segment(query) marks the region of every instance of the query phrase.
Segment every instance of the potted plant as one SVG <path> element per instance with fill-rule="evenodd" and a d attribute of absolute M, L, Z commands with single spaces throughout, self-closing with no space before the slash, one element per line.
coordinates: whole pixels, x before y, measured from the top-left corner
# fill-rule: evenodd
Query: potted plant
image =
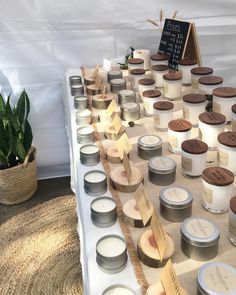
<path fill-rule="evenodd" d="M 33 137 L 31 127 L 28 121 L 28 117 L 30 110 L 30 102 L 27 94 L 25 90 L 23 90 L 15 106 L 11 106 L 10 101 L 10 94 L 5 102 L 0 92 L 0 203 L 7 204 L 17 204 L 27 200 L 34 194 L 37 188 L 37 173 L 35 155 L 36 151 L 34 147 L 31 146 Z"/>

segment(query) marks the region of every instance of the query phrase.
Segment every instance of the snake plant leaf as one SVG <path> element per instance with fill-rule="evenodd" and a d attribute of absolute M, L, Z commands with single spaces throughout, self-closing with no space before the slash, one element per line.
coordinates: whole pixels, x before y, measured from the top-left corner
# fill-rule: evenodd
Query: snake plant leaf
<path fill-rule="evenodd" d="M 9 94 L 5 107 L 6 121 L 10 123 L 18 133 L 20 130 L 20 126 L 15 115 L 14 114 L 11 108 L 10 101 L 10 96 Z"/>
<path fill-rule="evenodd" d="M 3 120 L 5 117 L 5 102 L 3 98 L 1 92 L 0 95 L 0 118 Z"/>
<path fill-rule="evenodd" d="M 18 116 L 18 119 L 21 125 L 23 125 L 23 130 L 25 126 L 25 120 L 27 120 L 30 109 L 30 104 L 28 96 L 25 90 L 23 90 L 18 101 L 16 108 L 16 112 Z"/>
<path fill-rule="evenodd" d="M 19 140 L 21 139 L 17 138 L 14 146 L 12 150 L 13 154 L 17 157 L 20 163 L 23 163 L 26 156 L 26 152 L 24 148 L 23 143 Z"/>
<path fill-rule="evenodd" d="M 0 149 L 0 162 L 3 164 L 8 166 L 8 161 L 6 156 Z"/>
<path fill-rule="evenodd" d="M 1 151 L 5 154 L 7 154 L 9 150 L 9 147 L 7 135 L 4 128 L 3 122 L 0 118 L 0 151 Z"/>
<path fill-rule="evenodd" d="M 26 152 L 28 152 L 28 151 L 30 148 L 32 144 L 33 136 L 32 130 L 30 125 L 28 121 L 29 120 L 26 120 L 25 127 L 24 137 L 23 144 Z"/>

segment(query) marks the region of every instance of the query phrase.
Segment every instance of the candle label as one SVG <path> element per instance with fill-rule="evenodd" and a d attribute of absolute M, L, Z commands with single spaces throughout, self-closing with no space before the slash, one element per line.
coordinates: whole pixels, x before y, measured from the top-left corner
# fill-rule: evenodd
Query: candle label
<path fill-rule="evenodd" d="M 213 101 L 213 111 L 219 113 L 221 113 L 221 105 Z"/>
<path fill-rule="evenodd" d="M 220 164 L 220 165 L 224 166 L 228 166 L 228 154 L 227 152 L 219 151 L 218 152 L 218 160 Z"/>
<path fill-rule="evenodd" d="M 203 189 L 202 195 L 205 202 L 209 204 L 212 204 L 213 200 L 211 199 L 213 199 L 212 194 L 212 190 L 204 186 Z"/>
<path fill-rule="evenodd" d="M 170 135 L 168 135 L 168 141 L 172 148 L 176 148 L 177 146 L 178 141 L 177 143 L 177 137 Z"/>
<path fill-rule="evenodd" d="M 166 294 L 177 295 L 184 295 L 185 293 L 183 290 L 183 289 L 180 284 L 174 269 L 174 268 L 170 258 L 167 263 L 163 269 L 160 275 L 160 279 Z"/>
<path fill-rule="evenodd" d="M 115 111 L 116 111 L 117 107 L 117 105 L 114 99 L 113 98 L 109 105 L 107 109 L 107 113 L 110 118 Z"/>
<path fill-rule="evenodd" d="M 159 125 L 160 125 L 160 115 L 159 114 L 155 114 L 154 119 L 154 124 Z"/>
<path fill-rule="evenodd" d="M 192 170 L 192 159 L 182 156 L 181 161 L 182 168 L 187 171 L 191 172 Z"/>
<path fill-rule="evenodd" d="M 232 126 L 232 131 L 236 131 L 236 120 L 232 120 L 231 124 Z"/>
<path fill-rule="evenodd" d="M 161 262 L 162 261 L 166 248 L 166 235 L 161 224 L 159 219 L 155 211 L 152 216 L 151 223 L 151 229 L 152 229 L 155 241 L 156 242 L 160 257 Z"/>
<path fill-rule="evenodd" d="M 192 88 L 197 89 L 198 89 L 198 80 L 193 78 L 192 79 Z"/>
<path fill-rule="evenodd" d="M 129 183 L 131 182 L 132 174 L 132 172 L 129 160 L 126 153 L 125 152 L 124 150 L 123 157 L 123 164 L 127 177 Z"/>
<path fill-rule="evenodd" d="M 123 158 L 124 151 L 128 156 L 128 154 L 132 149 L 132 144 L 130 142 L 128 137 L 126 133 L 124 133 L 116 142 L 116 147 L 118 151 L 120 159 L 122 160 Z"/>
<path fill-rule="evenodd" d="M 142 218 L 143 223 L 145 226 L 150 219 L 153 213 L 153 207 L 150 202 L 146 191 L 142 183 L 141 183 L 135 193 L 135 196 L 139 211 L 142 217 Z"/>
<path fill-rule="evenodd" d="M 147 113 L 150 113 L 149 104 L 147 101 L 144 101 L 143 105 L 145 110 L 146 110 Z"/>
<path fill-rule="evenodd" d="M 188 121 L 189 117 L 189 108 L 185 106 L 183 106 L 183 115 L 184 119 L 187 119 Z"/>
<path fill-rule="evenodd" d="M 118 114 L 116 113 L 113 119 L 112 123 L 114 130 L 116 134 L 116 136 L 119 132 L 122 126 L 122 123 L 120 118 Z"/>

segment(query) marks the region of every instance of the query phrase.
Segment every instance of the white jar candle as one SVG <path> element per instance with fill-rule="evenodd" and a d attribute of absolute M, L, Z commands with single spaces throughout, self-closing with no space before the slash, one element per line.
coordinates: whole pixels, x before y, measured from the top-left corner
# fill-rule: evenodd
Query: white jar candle
<path fill-rule="evenodd" d="M 169 57 L 167 54 L 162 54 L 158 53 L 156 54 L 152 54 L 150 57 L 150 59 L 151 67 L 155 65 L 161 64 L 165 64 L 168 65 Z"/>
<path fill-rule="evenodd" d="M 191 138 L 191 132 L 192 124 L 189 122 L 185 120 L 181 119 L 175 119 L 177 120 L 173 120 L 168 123 L 168 134 L 169 150 L 174 153 L 181 153 L 181 146 L 182 142 Z"/>
<path fill-rule="evenodd" d="M 158 90 L 147 90 L 142 93 L 143 100 L 144 112 L 145 116 L 149 116 L 153 115 L 153 107 L 154 103 L 161 99 L 161 92 Z"/>
<path fill-rule="evenodd" d="M 193 89 L 199 89 L 199 85 L 198 80 L 200 77 L 208 75 L 206 76 L 208 76 L 212 74 L 213 73 L 213 69 L 209 67 L 196 67 L 191 70 L 191 85 Z"/>
<path fill-rule="evenodd" d="M 226 121 L 229 122 L 231 121 L 231 109 L 234 104 L 236 104 L 236 88 L 234 87 L 218 87 L 213 90 L 213 111 L 216 112 L 221 113 L 226 116 Z"/>
<path fill-rule="evenodd" d="M 128 61 L 128 72 L 130 77 L 130 70 L 133 69 L 144 69 L 144 60 L 140 58 L 129 58 Z"/>
<path fill-rule="evenodd" d="M 236 196 L 235 196 L 230 200 L 229 215 L 229 238 L 231 242 L 232 242 L 235 247 L 236 245 Z"/>
<path fill-rule="evenodd" d="M 154 102 L 153 109 L 154 121 L 154 125 L 156 129 L 162 131 L 166 131 L 168 128 L 168 123 L 173 120 L 173 114 L 174 104 L 170 102 L 166 101 L 160 101 L 155 103 Z"/>
<path fill-rule="evenodd" d="M 197 61 L 196 59 L 184 58 L 179 60 L 178 69 L 182 74 L 182 84 L 185 85 L 191 85 L 191 70 L 196 67 L 197 63 Z"/>
<path fill-rule="evenodd" d="M 223 78 L 217 76 L 209 75 L 211 76 L 206 76 L 200 77 L 198 81 L 199 85 L 200 92 L 203 94 L 210 95 L 214 94 L 213 93 L 213 90 L 218 87 L 221 87 L 223 83 Z"/>
<path fill-rule="evenodd" d="M 183 96 L 183 117 L 184 119 L 189 121 L 193 126 L 198 126 L 199 116 L 201 113 L 205 112 L 206 104 L 206 99 L 205 95 L 199 94 L 188 94 Z"/>
<path fill-rule="evenodd" d="M 163 78 L 164 96 L 166 99 L 173 100 L 177 100 L 181 99 L 182 95 L 182 74 L 178 72 L 172 72 L 174 73 L 169 73 L 164 75 Z"/>
<path fill-rule="evenodd" d="M 145 70 L 149 70 L 150 68 L 150 50 L 146 49 L 135 49 L 133 52 L 133 57 L 136 58 L 140 58 L 144 60 L 144 68 Z"/>
<path fill-rule="evenodd" d="M 232 172 L 236 175 L 236 132 L 230 131 L 218 134 L 218 155 L 219 165 L 222 167 L 226 168 Z"/>
<path fill-rule="evenodd" d="M 231 111 L 232 111 L 231 116 L 231 123 L 232 131 L 236 131 L 236 104 L 232 106 Z"/>
<path fill-rule="evenodd" d="M 168 65 L 160 64 L 161 65 L 156 65 L 152 66 L 152 74 L 153 78 L 155 81 L 155 86 L 158 87 L 162 88 L 163 86 L 163 75 L 168 74 L 169 70 Z"/>
<path fill-rule="evenodd" d="M 205 112 L 199 115 L 199 135 L 200 139 L 207 143 L 209 149 L 216 149 L 217 145 L 217 138 L 220 133 L 224 131 L 226 119 L 224 115 L 218 113 L 212 112 Z"/>
<path fill-rule="evenodd" d="M 84 109 L 86 110 L 76 111 L 76 116 L 75 114 L 76 120 L 76 124 L 79 125 L 89 125 L 91 123 L 92 117 L 92 112 L 88 109 Z"/>
<path fill-rule="evenodd" d="M 147 90 L 151 90 L 155 89 L 155 80 L 148 78 L 143 78 L 145 79 L 140 79 L 138 82 L 138 87 L 141 98 L 142 97 L 142 93 Z"/>
<path fill-rule="evenodd" d="M 213 213 L 223 213 L 229 210 L 229 203 L 232 196 L 232 192 L 234 179 L 234 176 L 232 172 L 224 168 L 218 167 L 209 167 L 203 170 L 202 177 L 202 182 L 203 186 L 202 195 L 202 199 L 203 205 L 205 209 Z"/>
<path fill-rule="evenodd" d="M 138 69 L 132 69 L 130 70 L 130 74 L 131 84 L 134 90 L 138 90 L 138 82 L 140 79 L 144 79 L 146 77 L 145 72 L 145 70 L 144 69 L 140 69 L 136 68 Z"/>
<path fill-rule="evenodd" d="M 193 139 L 191 139 L 183 142 L 181 146 L 182 151 L 181 154 L 181 163 L 182 169 L 184 174 L 191 177 L 197 177 L 202 175 L 202 171 L 204 170 L 206 166 L 207 156 L 207 152 L 208 148 L 207 144 L 202 141 Z"/>

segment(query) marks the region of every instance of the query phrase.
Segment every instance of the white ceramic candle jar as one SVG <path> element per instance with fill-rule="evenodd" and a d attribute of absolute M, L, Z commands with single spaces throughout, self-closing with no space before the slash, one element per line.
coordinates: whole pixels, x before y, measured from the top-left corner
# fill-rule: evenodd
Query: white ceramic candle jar
<path fill-rule="evenodd" d="M 147 90 L 142 93 L 143 100 L 144 112 L 145 117 L 146 116 L 150 116 L 153 115 L 153 107 L 154 103 L 161 99 L 161 92 L 158 90 Z"/>
<path fill-rule="evenodd" d="M 182 151 L 181 154 L 181 164 L 184 175 L 186 175 L 190 177 L 197 177 L 202 175 L 202 171 L 204 170 L 206 166 L 207 156 L 207 152 L 208 148 L 207 144 L 202 141 L 194 139 L 190 139 L 183 142 L 181 146 Z"/>
<path fill-rule="evenodd" d="M 173 114 L 174 104 L 170 102 L 166 101 L 158 101 L 160 102 L 155 102 L 153 106 L 154 124 L 156 129 L 162 131 L 166 131 L 168 128 L 168 124 L 172 119 L 173 121 Z"/>
<path fill-rule="evenodd" d="M 153 78 L 155 81 L 155 86 L 158 87 L 162 88 L 163 86 L 163 75 L 168 74 L 169 70 L 168 65 L 162 64 L 158 65 L 156 65 L 152 66 L 152 74 Z"/>
<path fill-rule="evenodd" d="M 202 192 L 202 202 L 205 209 L 213 213 L 223 213 L 229 210 L 229 202 L 232 196 L 232 192 L 234 179 L 234 176 L 232 172 L 224 168 L 220 167 L 209 167 L 204 169 L 202 175 L 202 183 L 203 187 Z"/>
<path fill-rule="evenodd" d="M 232 242 L 235 247 L 236 245 L 236 196 L 235 196 L 230 200 L 229 213 L 229 238 L 231 242 Z"/>
<path fill-rule="evenodd" d="M 181 119 L 175 119 L 177 120 L 173 120 L 168 123 L 168 134 L 169 150 L 174 153 L 181 153 L 181 146 L 182 142 L 191 138 L 191 132 L 192 124 L 189 122 L 185 120 Z"/>
<path fill-rule="evenodd" d="M 169 57 L 167 54 L 162 54 L 158 53 L 156 54 L 152 54 L 150 57 L 150 59 L 151 67 L 155 65 L 161 64 L 165 64 L 168 65 Z"/>
<path fill-rule="evenodd" d="M 153 79 L 147 78 L 143 78 L 145 79 L 140 79 L 138 82 L 138 87 L 140 95 L 142 98 L 142 94 L 144 91 L 151 90 L 155 89 L 155 80 Z"/>
<path fill-rule="evenodd" d="M 212 74 L 213 73 L 213 69 L 209 67 L 196 67 L 191 70 L 191 85 L 193 89 L 199 89 L 198 79 L 203 76 L 208 76 Z"/>
<path fill-rule="evenodd" d="M 216 112 L 221 113 L 226 116 L 226 121 L 229 122 L 231 121 L 231 109 L 234 104 L 236 104 L 236 88 L 232 87 L 218 87 L 213 90 L 213 111 Z"/>
<path fill-rule="evenodd" d="M 236 132 L 230 131 L 218 134 L 218 155 L 219 165 L 229 170 L 234 173 L 235 176 L 236 174 Z"/>
<path fill-rule="evenodd" d="M 232 106 L 231 111 L 232 111 L 231 118 L 231 123 L 232 131 L 236 131 L 236 104 Z"/>
<path fill-rule="evenodd" d="M 197 63 L 197 61 L 196 59 L 184 58 L 179 60 L 178 69 L 182 74 L 182 84 L 185 85 L 191 85 L 191 70 L 196 67 Z"/>
<path fill-rule="evenodd" d="M 199 115 L 204 112 L 205 112 L 206 104 L 206 99 L 205 95 L 199 94 L 188 94 L 183 96 L 183 117 L 184 119 L 189 121 L 193 126 L 198 126 L 199 119 Z"/>
<path fill-rule="evenodd" d="M 166 99 L 173 100 L 177 100 L 181 99 L 182 95 L 182 74 L 178 72 L 171 72 L 173 73 L 164 74 L 163 79 L 164 95 Z"/>
<path fill-rule="evenodd" d="M 133 69 L 144 69 L 144 60 L 140 58 L 129 58 L 128 61 L 128 67 L 129 77 L 130 75 L 130 70 Z"/>
<path fill-rule="evenodd" d="M 223 83 L 223 78 L 217 76 L 209 75 L 211 76 L 206 76 L 200 77 L 198 81 L 199 85 L 200 92 L 203 94 L 210 95 L 214 94 L 213 93 L 213 90 L 218 87 L 221 87 Z"/>
<path fill-rule="evenodd" d="M 207 143 L 209 149 L 216 149 L 217 145 L 217 137 L 220 133 L 224 131 L 226 119 L 224 115 L 218 113 L 212 112 L 205 112 L 199 115 L 199 135 L 200 139 Z"/>
<path fill-rule="evenodd" d="M 132 86 L 134 90 L 138 90 L 138 82 L 140 79 L 144 79 L 146 77 L 145 72 L 145 70 L 144 69 L 140 69 L 136 68 L 138 69 L 131 69 L 130 72 L 130 77 Z"/>
<path fill-rule="evenodd" d="M 150 68 L 150 50 L 146 49 L 135 49 L 133 53 L 133 57 L 136 58 L 140 58 L 144 60 L 144 68 L 145 70 L 149 70 Z"/>

